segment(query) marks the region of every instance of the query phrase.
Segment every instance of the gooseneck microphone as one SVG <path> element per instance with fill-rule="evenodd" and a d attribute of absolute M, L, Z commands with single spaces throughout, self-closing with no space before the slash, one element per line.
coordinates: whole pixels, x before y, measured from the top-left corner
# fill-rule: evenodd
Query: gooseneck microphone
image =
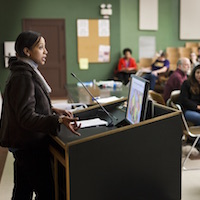
<path fill-rule="evenodd" d="M 87 92 L 92 98 L 92 100 L 93 98 L 100 107 L 107 115 L 110 119 L 111 121 L 108 126 L 113 126 L 113 118 L 117 120 L 119 120 L 114 116 L 113 116 L 107 111 L 103 105 L 102 106 L 100 102 L 99 104 L 99 102 L 92 94 L 80 79 L 73 73 L 70 74 L 74 77 L 74 78 L 78 80 L 79 84 L 80 82 L 81 84 Z"/>

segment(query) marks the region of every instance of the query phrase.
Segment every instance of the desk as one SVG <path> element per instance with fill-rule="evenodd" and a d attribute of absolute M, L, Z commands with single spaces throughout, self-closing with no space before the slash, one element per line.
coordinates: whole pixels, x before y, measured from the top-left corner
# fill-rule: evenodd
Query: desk
<path fill-rule="evenodd" d="M 78 103 L 80 102 L 89 105 L 93 105 L 94 103 L 92 100 L 92 99 L 88 93 L 87 93 L 83 87 L 78 87 L 78 86 L 74 84 L 70 84 L 66 86 L 67 92 L 67 98 L 69 103 Z M 101 89 L 97 86 L 95 85 L 91 87 L 88 87 L 89 91 L 93 94 L 94 97 L 99 97 L 103 98 L 113 96 L 115 96 L 119 98 L 122 97 L 127 97 L 129 88 L 123 85 L 122 86 L 122 87 L 114 89 L 115 88 L 105 88 Z"/>
<path fill-rule="evenodd" d="M 119 128 L 114 127 L 97 127 L 82 129 L 80 130 L 81 136 L 77 137 L 71 133 L 62 125 L 59 135 L 51 138 L 51 143 L 50 150 L 54 159 L 54 171 L 56 190 L 56 200 L 123 200 L 180 200 L 181 198 L 181 148 L 182 124 L 180 112 L 157 104 L 154 105 L 154 119 L 150 115 L 151 111 L 148 111 L 148 119 L 137 124 Z M 98 112 L 99 106 L 95 105 L 75 115 L 83 119 L 93 116 Z M 121 119 L 124 115 L 123 111 L 118 108 L 119 102 L 106 105 L 107 110 Z M 152 109 L 151 104 L 147 109 Z"/>

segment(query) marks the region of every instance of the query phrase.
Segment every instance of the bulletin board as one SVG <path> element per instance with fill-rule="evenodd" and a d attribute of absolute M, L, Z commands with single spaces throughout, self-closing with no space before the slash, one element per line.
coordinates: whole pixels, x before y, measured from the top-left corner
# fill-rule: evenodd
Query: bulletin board
<path fill-rule="evenodd" d="M 105 63 L 110 62 L 110 23 L 109 19 L 78 19 L 77 22 L 77 41 L 78 57 L 78 61 L 79 63 L 81 59 L 88 59 L 89 64 L 90 63 Z"/>

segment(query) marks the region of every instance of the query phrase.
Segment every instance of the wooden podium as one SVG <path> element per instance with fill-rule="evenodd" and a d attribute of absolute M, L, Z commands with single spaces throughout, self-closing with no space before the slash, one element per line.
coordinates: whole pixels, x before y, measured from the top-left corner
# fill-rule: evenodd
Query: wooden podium
<path fill-rule="evenodd" d="M 147 120 L 140 123 L 119 128 L 114 127 L 105 127 L 105 126 L 80 129 L 81 137 L 71 134 L 63 125 L 58 136 L 51 138 L 50 150 L 53 155 L 56 196 L 56 200 L 66 199 L 69 200 L 159 200 L 181 200 L 181 148 L 182 124 L 180 112 L 157 104 L 153 106 L 150 101 L 148 105 Z M 105 119 L 107 117 L 100 111 L 98 106 L 93 106 L 85 110 L 76 114 L 81 120 L 91 118 L 98 116 Z M 125 117 L 125 112 L 118 107 L 125 100 L 120 100 L 106 105 L 106 109 L 121 120 Z"/>

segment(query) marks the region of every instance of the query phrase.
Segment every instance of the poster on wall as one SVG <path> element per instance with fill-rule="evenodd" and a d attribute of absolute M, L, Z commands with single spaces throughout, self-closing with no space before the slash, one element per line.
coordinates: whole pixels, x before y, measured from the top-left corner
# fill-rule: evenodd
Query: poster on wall
<path fill-rule="evenodd" d="M 139 3 L 139 29 L 142 30 L 158 30 L 158 0 L 140 0 Z"/>

